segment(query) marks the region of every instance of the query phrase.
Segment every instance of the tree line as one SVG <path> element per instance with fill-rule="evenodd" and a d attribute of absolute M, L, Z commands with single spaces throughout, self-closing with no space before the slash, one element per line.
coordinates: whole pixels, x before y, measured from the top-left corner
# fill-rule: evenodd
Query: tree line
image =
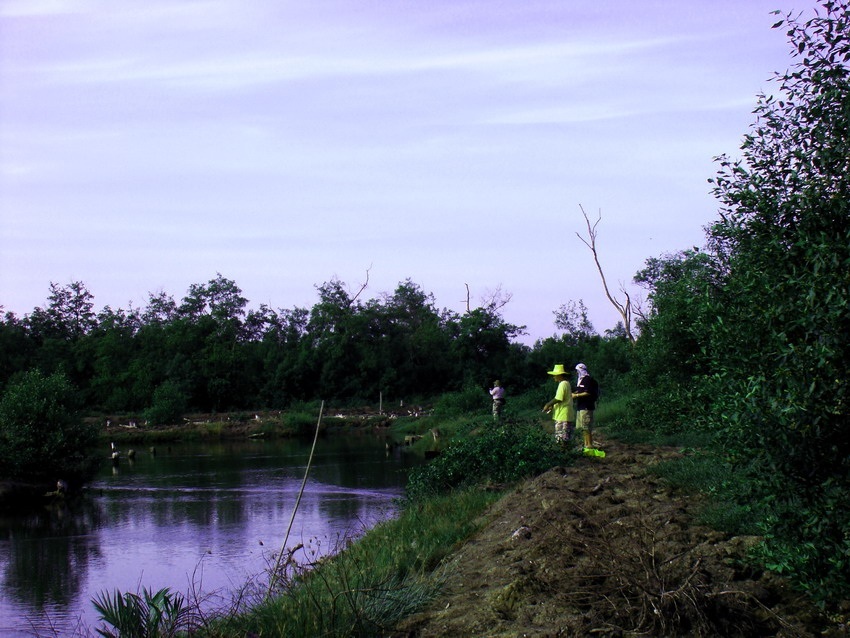
<path fill-rule="evenodd" d="M 179 302 L 163 292 L 151 294 L 145 308 L 95 310 L 94 298 L 83 282 L 51 283 L 47 303 L 21 318 L 7 312 L 0 326 L 0 340 L 4 353 L 0 378 L 2 386 L 29 369 L 64 373 L 81 394 L 83 407 L 92 413 L 147 413 L 156 418 L 172 417 L 188 411 L 211 412 L 288 407 L 294 403 L 324 398 L 347 402 L 389 400 L 423 401 L 443 393 L 475 386 L 483 390 L 498 377 L 516 394 L 544 381 L 541 372 L 556 362 L 577 363 L 581 355 L 606 367 L 608 379 L 624 373 L 628 366 L 622 332 L 612 331 L 604 338 L 594 334 L 582 303 L 565 304 L 554 313 L 555 324 L 565 332 L 528 347 L 516 341 L 525 328 L 505 321 L 499 312 L 505 300 L 496 297 L 461 314 L 437 308 L 433 297 L 409 279 L 399 283 L 394 292 L 364 301 L 337 279 L 316 286 L 318 301 L 310 308 L 273 309 L 265 305 L 251 310 L 237 283 L 219 274 L 204 284 L 193 284 Z"/>

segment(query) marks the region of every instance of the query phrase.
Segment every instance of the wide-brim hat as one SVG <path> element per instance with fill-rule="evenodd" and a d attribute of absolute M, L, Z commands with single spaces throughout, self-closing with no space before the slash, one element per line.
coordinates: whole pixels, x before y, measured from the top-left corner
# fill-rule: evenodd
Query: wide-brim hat
<path fill-rule="evenodd" d="M 568 375 L 567 371 L 564 368 L 564 364 L 556 364 L 552 370 L 546 373 L 553 376 L 565 375 L 564 376 Z"/>

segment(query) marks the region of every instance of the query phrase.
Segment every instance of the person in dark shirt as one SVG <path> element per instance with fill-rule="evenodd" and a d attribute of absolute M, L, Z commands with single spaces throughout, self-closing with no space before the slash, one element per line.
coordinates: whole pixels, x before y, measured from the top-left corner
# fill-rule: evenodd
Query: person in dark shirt
<path fill-rule="evenodd" d="M 592 377 L 584 363 L 580 363 L 576 365 L 577 382 L 572 395 L 576 402 L 577 424 L 584 429 L 584 448 L 593 448 L 593 435 L 594 413 L 599 394 L 598 382 Z"/>

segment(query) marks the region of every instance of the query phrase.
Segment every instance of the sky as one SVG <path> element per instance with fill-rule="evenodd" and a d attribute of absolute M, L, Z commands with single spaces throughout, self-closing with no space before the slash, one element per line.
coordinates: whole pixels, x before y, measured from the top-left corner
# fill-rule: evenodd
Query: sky
<path fill-rule="evenodd" d="M 648 259 L 705 244 L 704 227 L 717 217 L 718 205 L 708 181 L 718 171 L 717 155 L 737 156 L 759 94 L 779 91 L 772 77 L 794 63 L 784 30 L 770 27 L 787 13 L 812 17 L 815 0 L 120 0 L 0 0 L 0 305 L 21 317 L 47 304 L 50 285 L 82 281 L 94 297 L 95 310 L 145 307 L 151 295 L 166 292 L 179 303 L 191 287 L 222 276 L 238 284 L 251 307 L 310 308 L 318 301 L 317 286 L 337 278 L 362 299 L 380 299 L 408 279 L 433 296 L 437 307 L 461 313 L 496 296 L 509 302 L 501 309 L 505 320 L 526 327 L 525 343 L 557 334 L 553 315 L 563 304 L 582 302 L 598 332 L 614 327 L 621 317 L 606 297 L 591 254 L 577 234 L 587 235 L 582 209 L 598 224 L 597 248 L 611 292 L 622 301 L 622 287 L 639 303 L 644 293 L 631 282 Z"/>

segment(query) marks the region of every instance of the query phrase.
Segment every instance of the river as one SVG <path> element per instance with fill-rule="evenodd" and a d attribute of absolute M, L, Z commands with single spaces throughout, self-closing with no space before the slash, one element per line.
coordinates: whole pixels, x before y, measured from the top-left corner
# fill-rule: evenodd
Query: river
<path fill-rule="evenodd" d="M 106 462 L 80 505 L 42 510 L 32 515 L 0 518 L 0 637 L 93 636 L 99 620 L 90 600 L 102 592 L 141 592 L 143 588 L 155 591 L 164 587 L 202 601 L 204 611 L 226 608 L 235 594 L 250 582 L 259 589 L 268 581 L 267 570 L 281 549 L 307 466 L 312 440 L 251 441 L 157 445 L 155 450 L 137 450 L 134 459 L 128 459 L 126 449 L 117 465 Z M 287 546 L 306 545 L 294 558 L 305 560 L 334 551 L 346 538 L 354 537 L 395 512 L 410 468 L 422 462 L 420 458 L 397 449 L 390 455 L 381 436 L 344 434 L 320 437 Z"/>

